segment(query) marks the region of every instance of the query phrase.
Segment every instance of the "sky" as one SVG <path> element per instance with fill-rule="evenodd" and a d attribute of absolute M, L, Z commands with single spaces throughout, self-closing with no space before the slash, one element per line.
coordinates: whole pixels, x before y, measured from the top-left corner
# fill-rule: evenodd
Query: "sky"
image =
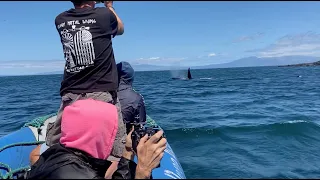
<path fill-rule="evenodd" d="M 250 56 L 265 57 L 275 57 L 291 55 L 301 55 L 320 56 L 320 28 L 319 24 L 320 18 L 319 8 L 320 2 L 314 1 L 305 2 L 301 1 L 293 2 L 277 1 L 233 2 L 229 1 L 223 2 L 187 1 L 183 2 L 167 1 L 153 1 L 145 2 L 141 1 L 113 2 L 117 13 L 124 23 L 125 29 L 124 34 L 113 39 L 116 62 L 127 61 L 133 64 L 143 64 L 169 66 L 195 66 L 224 63 Z M 61 43 L 54 24 L 55 17 L 62 12 L 73 7 L 70 1 L 27 2 L 1 1 L 0 6 L 0 18 L 1 26 L 0 31 L 2 43 L 0 57 L 0 75 L 7 74 L 19 74 L 38 73 L 63 70 L 64 60 Z"/>

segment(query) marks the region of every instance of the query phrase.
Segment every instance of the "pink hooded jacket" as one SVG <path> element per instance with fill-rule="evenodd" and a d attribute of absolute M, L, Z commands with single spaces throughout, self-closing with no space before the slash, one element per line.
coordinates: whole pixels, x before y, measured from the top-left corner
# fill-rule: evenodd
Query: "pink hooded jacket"
<path fill-rule="evenodd" d="M 93 157 L 99 159 L 106 159 L 110 155 L 118 128 L 118 115 L 116 106 L 109 103 L 91 99 L 87 99 L 83 100 L 79 100 L 68 106 L 64 110 L 62 115 L 61 130 L 61 136 L 60 143 L 69 148 L 73 148 L 84 151 Z"/>

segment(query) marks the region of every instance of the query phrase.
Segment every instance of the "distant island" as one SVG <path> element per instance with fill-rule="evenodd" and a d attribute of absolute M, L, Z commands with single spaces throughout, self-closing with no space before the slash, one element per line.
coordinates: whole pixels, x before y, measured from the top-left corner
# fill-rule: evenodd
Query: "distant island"
<path fill-rule="evenodd" d="M 320 61 L 315 61 L 317 62 L 307 63 L 294 64 L 288 65 L 284 65 L 278 67 L 303 67 L 316 66 L 320 66 Z"/>
<path fill-rule="evenodd" d="M 316 66 L 320 66 L 320 57 L 308 56 L 302 56 L 297 55 L 293 56 L 269 57 L 258 57 L 254 56 L 242 58 L 225 63 L 215 64 L 200 65 L 190 66 L 170 65 L 163 65 L 139 64 L 132 63 L 133 68 L 137 71 L 163 71 L 182 70 L 186 71 L 189 67 L 193 70 L 198 69 L 208 69 L 225 68 L 260 67 L 266 66 L 271 67 L 287 67 Z M 29 70 L 27 70 L 23 67 L 18 66 L 16 71 L 6 71 L 0 70 L 0 76 L 9 76 L 32 75 L 40 75 L 63 74 L 63 64 L 59 69 L 57 68 L 53 71 L 44 72 L 41 68 L 32 68 Z M 3 61 L 0 66 L 6 66 L 7 63 L 11 67 L 12 61 L 6 61 L 8 62 Z M 40 63 L 34 60 L 33 64 L 38 64 Z M 37 69 L 43 72 L 40 72 L 34 73 Z M 15 72 L 17 71 L 24 72 L 23 74 Z M 21 64 L 26 63 L 22 61 Z M 188 60 L 192 62 L 192 59 Z"/>

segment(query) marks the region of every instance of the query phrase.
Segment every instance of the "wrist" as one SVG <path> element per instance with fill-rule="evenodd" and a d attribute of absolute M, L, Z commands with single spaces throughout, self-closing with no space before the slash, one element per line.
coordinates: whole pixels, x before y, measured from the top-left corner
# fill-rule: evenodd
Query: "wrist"
<path fill-rule="evenodd" d="M 134 158 L 134 153 L 131 151 L 124 150 L 123 155 L 123 157 L 129 160 L 133 160 Z"/>
<path fill-rule="evenodd" d="M 150 170 L 147 168 L 142 168 L 140 165 L 139 167 L 139 162 L 136 168 L 136 177 L 134 178 L 139 179 L 150 179 L 151 174 L 151 170 Z"/>

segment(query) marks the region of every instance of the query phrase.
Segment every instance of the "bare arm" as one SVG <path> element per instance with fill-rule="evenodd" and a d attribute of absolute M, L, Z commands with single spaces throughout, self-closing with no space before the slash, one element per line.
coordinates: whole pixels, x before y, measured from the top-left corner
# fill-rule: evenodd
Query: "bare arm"
<path fill-rule="evenodd" d="M 119 17 L 115 11 L 113 7 L 113 1 L 105 1 L 105 6 L 111 10 L 109 11 L 112 11 L 116 17 L 118 24 L 117 36 L 118 35 L 122 35 L 124 32 L 124 25 L 122 21 Z"/>
<path fill-rule="evenodd" d="M 150 179 L 151 173 L 153 173 L 149 170 L 145 169 L 142 168 L 138 165 L 136 169 L 135 179 Z"/>
<path fill-rule="evenodd" d="M 38 159 L 39 159 L 40 155 L 40 149 L 41 145 L 38 145 L 35 149 L 34 148 L 30 154 L 29 159 L 30 159 L 30 163 L 31 165 L 35 164 Z"/>
<path fill-rule="evenodd" d="M 137 148 L 137 153 L 138 161 L 136 169 L 135 179 L 149 179 L 151 178 L 152 170 L 156 168 L 159 165 L 162 158 L 163 157 L 167 142 L 165 138 L 161 138 L 163 134 L 162 130 L 151 136 L 149 140 L 147 135 L 146 135 L 140 139 L 140 141 Z"/>

